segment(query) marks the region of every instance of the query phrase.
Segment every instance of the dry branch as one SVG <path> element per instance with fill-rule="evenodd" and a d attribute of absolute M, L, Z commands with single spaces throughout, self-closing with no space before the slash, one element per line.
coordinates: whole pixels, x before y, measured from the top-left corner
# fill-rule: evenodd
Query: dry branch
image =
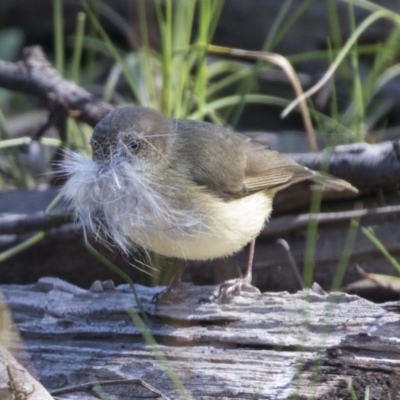
<path fill-rule="evenodd" d="M 46 106 L 49 110 L 60 109 L 65 111 L 68 115 L 73 117 L 92 126 L 96 125 L 96 123 L 115 107 L 102 101 L 74 83 L 63 78 L 47 60 L 42 50 L 39 46 L 25 48 L 23 52 L 23 59 L 16 63 L 0 61 L 0 87 L 21 92 L 26 94 L 35 96 L 43 100 Z"/>
<path fill-rule="evenodd" d="M 368 209 L 347 211 L 331 212 L 312 214 L 308 213 L 295 216 L 287 216 L 272 218 L 260 235 L 267 237 L 278 237 L 287 235 L 297 230 L 305 229 L 311 220 L 317 221 L 319 225 L 348 223 L 352 218 L 358 218 L 371 217 L 376 220 L 384 216 L 395 215 L 400 214 L 400 205 L 398 206 L 390 206 Z"/>
<path fill-rule="evenodd" d="M 103 388 L 107 386 L 128 385 L 139 385 L 156 395 L 164 400 L 170 400 L 170 398 L 166 396 L 161 392 L 147 383 L 140 379 L 130 379 L 128 380 L 116 380 L 100 381 L 90 382 L 80 385 L 72 386 L 65 388 L 57 390 L 51 392 L 51 395 L 56 396 L 63 395 L 71 393 L 83 392 L 87 392 L 90 394 L 95 395 L 96 393 L 95 388 Z"/>
<path fill-rule="evenodd" d="M 48 215 L 45 212 L 41 211 L 34 214 L 29 215 L 25 214 L 0 214 L 0 235 L 9 234 L 21 234 L 34 231 L 42 230 L 46 230 L 57 227 L 66 223 L 70 222 L 70 218 L 52 217 Z"/>
<path fill-rule="evenodd" d="M 287 216 L 275 217 L 270 220 L 260 236 L 269 237 L 279 237 L 287 235 L 295 231 L 306 228 L 311 220 L 317 221 L 319 225 L 347 223 L 354 218 L 372 217 L 375 221 L 381 217 L 400 214 L 400 205 L 398 206 L 389 206 L 358 210 L 320 213 L 316 214 L 311 213 Z M 47 230 L 64 225 L 69 227 L 73 230 L 78 231 L 79 226 L 77 223 L 74 229 L 70 217 L 53 217 L 41 211 L 31 214 L 0 214 L 0 235 L 11 234 L 23 234 L 40 230 Z"/>
<path fill-rule="evenodd" d="M 371 145 L 366 143 L 361 143 L 346 145 L 340 145 L 333 149 L 328 149 L 319 153 L 293 154 L 290 157 L 302 165 L 314 170 L 321 170 L 325 165 L 329 164 L 328 173 L 346 180 L 360 189 L 395 188 L 400 182 L 400 140 L 395 140 Z"/>

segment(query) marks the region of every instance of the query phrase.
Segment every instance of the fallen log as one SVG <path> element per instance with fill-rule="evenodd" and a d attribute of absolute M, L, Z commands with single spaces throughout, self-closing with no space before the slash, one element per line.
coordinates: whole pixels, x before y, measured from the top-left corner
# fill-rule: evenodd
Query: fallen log
<path fill-rule="evenodd" d="M 171 399 L 287 399 L 294 395 L 304 399 L 325 399 L 350 398 L 348 383 L 349 379 L 358 398 L 363 398 L 368 386 L 371 399 L 396 400 L 400 389 L 399 302 L 377 305 L 355 296 L 342 293 L 318 294 L 312 290 L 295 293 L 246 293 L 225 303 L 216 302 L 202 303 L 198 299 L 211 296 L 218 287 L 212 286 L 187 286 L 177 292 L 173 303 L 153 303 L 152 298 L 161 288 L 149 288 L 137 285 L 136 289 L 149 319 L 145 336 L 143 329 L 134 323 L 131 316 L 136 307 L 133 295 L 128 285 L 121 285 L 115 289 L 109 284 L 96 283 L 91 290 L 84 290 L 56 279 L 43 278 L 37 284 L 25 286 L 3 284 L 1 291 L 24 341 L 27 356 L 21 356 L 20 362 L 32 362 L 40 381 L 49 392 L 94 381 L 115 380 L 121 381 L 142 380 Z M 107 395 L 118 400 L 130 400 L 148 394 L 147 389 L 136 385 L 122 383 L 101 388 Z M 17 355 L 21 345 L 18 341 L 9 345 L 11 351 Z M 81 399 L 94 399 L 93 394 L 86 393 Z M 71 392 L 62 397 L 68 399 L 76 398 Z M 155 338 L 156 344 L 148 336 Z"/>

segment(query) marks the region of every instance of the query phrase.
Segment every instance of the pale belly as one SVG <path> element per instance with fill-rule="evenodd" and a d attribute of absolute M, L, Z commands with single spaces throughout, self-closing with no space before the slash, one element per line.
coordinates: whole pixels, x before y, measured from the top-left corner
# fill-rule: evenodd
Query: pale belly
<path fill-rule="evenodd" d="M 272 199 L 264 192 L 257 192 L 255 194 L 228 202 L 221 201 L 213 201 L 201 206 L 203 217 L 202 223 L 192 227 L 187 231 L 175 230 L 147 230 L 143 233 L 136 229 L 131 235 L 132 240 L 146 249 L 168 257 L 174 257 L 189 260 L 202 260 L 213 259 L 228 256 L 237 252 L 259 234 L 271 212 L 272 206 Z"/>

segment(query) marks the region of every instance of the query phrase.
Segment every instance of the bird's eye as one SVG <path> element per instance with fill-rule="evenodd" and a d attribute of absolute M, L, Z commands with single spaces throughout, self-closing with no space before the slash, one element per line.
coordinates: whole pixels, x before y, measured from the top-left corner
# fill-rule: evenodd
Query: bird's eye
<path fill-rule="evenodd" d="M 140 141 L 138 140 L 133 140 L 128 144 L 131 150 L 136 153 L 137 152 L 140 150 Z"/>

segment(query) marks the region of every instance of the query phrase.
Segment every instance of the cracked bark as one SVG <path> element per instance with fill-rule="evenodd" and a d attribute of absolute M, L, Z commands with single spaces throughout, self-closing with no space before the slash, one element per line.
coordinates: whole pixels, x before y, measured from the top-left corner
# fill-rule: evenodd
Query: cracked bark
<path fill-rule="evenodd" d="M 176 373 L 185 390 L 186 398 L 200 399 L 248 399 L 255 395 L 260 399 L 285 400 L 294 394 L 304 399 L 325 399 L 348 398 L 347 379 L 351 377 L 358 398 L 363 398 L 366 386 L 370 386 L 370 397 L 379 400 L 395 400 L 400 387 L 399 334 L 399 320 L 400 302 L 377 305 L 355 296 L 339 293 L 320 295 L 312 291 L 255 294 L 245 293 L 226 304 L 217 303 L 199 304 L 198 298 L 210 296 L 218 287 L 185 285 L 184 290 L 176 292 L 176 302 L 156 306 L 150 301 L 159 288 L 148 288 L 137 284 L 136 288 L 150 320 L 148 332 L 156 338 L 159 350 L 165 355 L 170 369 Z M 19 360 L 23 362 L 29 357 L 43 385 L 49 390 L 63 389 L 71 384 L 80 385 L 93 380 L 142 379 L 172 399 L 184 398 L 183 393 L 171 382 L 164 366 L 158 361 L 154 347 L 149 346 L 127 312 L 129 308 L 135 309 L 134 297 L 126 284 L 112 290 L 112 286 L 99 284 L 92 290 L 85 290 L 53 278 L 43 278 L 37 284 L 28 286 L 2 285 L 3 296 L 21 333 L 27 353 Z M 145 389 L 136 386 L 122 385 L 118 387 L 104 387 L 104 392 L 118 400 L 130 400 L 144 395 Z M 9 344 L 15 352 L 22 347 L 20 342 Z M 89 394 L 79 399 L 94 399 Z"/>

